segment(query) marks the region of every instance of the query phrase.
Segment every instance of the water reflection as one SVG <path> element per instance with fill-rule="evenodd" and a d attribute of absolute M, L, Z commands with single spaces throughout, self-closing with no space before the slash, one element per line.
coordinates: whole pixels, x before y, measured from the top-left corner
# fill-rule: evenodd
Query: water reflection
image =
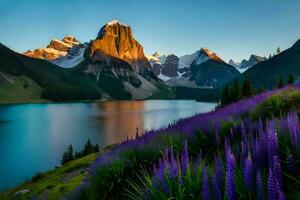
<path fill-rule="evenodd" d="M 146 130 L 159 128 L 168 124 L 175 120 L 195 114 L 212 110 L 215 104 L 211 103 L 201 103 L 193 101 L 152 101 L 119 101 L 87 103 L 55 104 L 42 104 L 12 105 L 0 106 L 0 189 L 11 187 L 29 178 L 38 172 L 47 170 L 55 166 L 60 164 L 61 156 L 67 145 L 72 144 L 76 150 L 81 150 L 87 140 L 91 139 L 93 143 L 98 143 L 100 147 L 125 140 L 127 136 L 135 137 L 137 127 L 141 133 Z"/>

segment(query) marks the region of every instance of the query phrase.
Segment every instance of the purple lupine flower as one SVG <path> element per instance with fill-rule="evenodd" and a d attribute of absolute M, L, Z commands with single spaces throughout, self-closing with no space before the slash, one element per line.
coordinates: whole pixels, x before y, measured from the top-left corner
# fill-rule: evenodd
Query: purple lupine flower
<path fill-rule="evenodd" d="M 235 200 L 236 198 L 236 192 L 234 179 L 235 161 L 235 157 L 231 154 L 229 154 L 225 157 L 227 157 L 226 164 L 226 195 L 229 200 Z"/>
<path fill-rule="evenodd" d="M 278 193 L 278 200 L 286 200 L 285 196 L 282 190 L 279 190 Z"/>
<path fill-rule="evenodd" d="M 252 160 L 250 154 L 249 154 L 245 164 L 244 175 L 244 180 L 247 187 L 249 191 L 252 191 L 253 187 L 253 165 Z"/>
<path fill-rule="evenodd" d="M 212 182 L 214 193 L 215 199 L 217 200 L 221 200 L 222 198 L 222 196 L 220 190 L 220 186 L 217 180 L 216 175 L 212 174 Z"/>
<path fill-rule="evenodd" d="M 278 156 L 274 155 L 276 156 L 273 156 L 273 175 L 274 177 L 278 182 L 280 188 L 282 185 L 281 169 L 281 168 Z"/>
<path fill-rule="evenodd" d="M 240 162 L 241 168 L 244 172 L 245 166 L 245 164 L 248 156 L 248 152 L 247 141 L 245 144 L 244 141 L 242 141 L 241 144 L 242 148 L 242 152 L 240 156 Z"/>
<path fill-rule="evenodd" d="M 208 179 L 207 174 L 206 167 L 204 164 L 202 175 L 202 199 L 205 200 L 210 200 L 210 193 Z"/>
<path fill-rule="evenodd" d="M 219 156 L 215 156 L 215 160 L 216 174 L 216 179 L 219 186 L 220 188 L 223 184 L 223 171 L 222 162 L 220 156 L 218 155 Z"/>
<path fill-rule="evenodd" d="M 295 161 L 292 154 L 288 154 L 287 159 L 287 168 L 290 173 L 294 173 L 295 171 Z"/>
<path fill-rule="evenodd" d="M 181 169 L 184 175 L 185 174 L 186 174 L 187 171 L 189 167 L 189 160 L 188 145 L 186 140 L 185 142 L 184 149 L 181 154 Z"/>
<path fill-rule="evenodd" d="M 170 159 L 171 165 L 170 173 L 170 177 L 173 178 L 177 177 L 178 175 L 179 168 L 178 167 L 178 163 L 174 156 L 173 148 L 171 148 L 171 155 Z"/>
<path fill-rule="evenodd" d="M 274 200 L 278 198 L 277 191 L 278 193 L 277 186 L 277 182 L 274 176 L 273 175 L 272 169 L 270 167 L 268 176 L 267 181 L 267 199 L 270 200 Z"/>
<path fill-rule="evenodd" d="M 292 144 L 296 145 L 297 144 L 300 137 L 300 127 L 298 117 L 296 112 L 290 112 L 287 117 L 286 119 L 288 128 L 291 138 Z"/>
<path fill-rule="evenodd" d="M 277 135 L 275 131 L 275 122 L 273 121 L 269 121 L 267 122 L 267 126 L 268 144 L 268 154 L 269 166 L 272 166 L 273 164 L 273 158 L 274 154 L 276 157 L 278 154 L 278 146 Z"/>
<path fill-rule="evenodd" d="M 259 200 L 263 200 L 263 187 L 261 175 L 259 170 L 256 176 L 256 184 L 257 192 L 256 190 L 257 194 L 257 199 Z"/>

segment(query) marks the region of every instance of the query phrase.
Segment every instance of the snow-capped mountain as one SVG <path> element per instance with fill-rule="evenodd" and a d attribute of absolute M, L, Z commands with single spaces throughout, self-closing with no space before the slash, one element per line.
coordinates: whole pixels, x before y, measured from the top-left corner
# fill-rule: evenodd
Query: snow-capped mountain
<path fill-rule="evenodd" d="M 229 64 L 235 67 L 241 72 L 243 72 L 254 65 L 260 62 L 267 60 L 267 58 L 265 57 L 263 57 L 255 55 L 251 55 L 249 59 L 248 60 L 244 59 L 239 63 L 240 62 L 234 62 L 231 58 L 228 63 Z"/>
<path fill-rule="evenodd" d="M 50 61 L 51 62 L 54 64 L 64 68 L 70 68 L 75 66 L 82 62 L 84 59 L 84 53 L 88 45 L 88 43 L 84 43 L 84 44 L 77 45 L 70 48 L 67 53 L 66 55 Z"/>
<path fill-rule="evenodd" d="M 167 56 L 163 64 L 158 58 L 153 59 L 154 56 L 150 57 L 149 61 L 153 63 L 151 65 L 154 69 L 156 63 L 160 63 L 160 73 L 157 73 L 159 78 L 163 80 L 167 85 L 172 86 L 177 86 L 192 87 L 194 88 L 199 87 L 206 88 L 219 86 L 224 82 L 239 74 L 239 72 L 233 67 L 227 64 L 215 53 L 207 48 L 201 48 L 201 49 L 191 54 L 184 55 L 180 57 L 172 54 Z"/>
<path fill-rule="evenodd" d="M 28 51 L 24 53 L 24 55 L 35 58 L 44 59 L 45 59 L 60 67 L 69 68 L 75 66 L 84 60 L 83 55 L 85 50 L 87 46 L 87 43 L 83 44 L 80 43 L 77 39 L 72 36 L 68 35 L 70 36 L 65 36 L 62 40 L 54 39 L 51 40 L 49 44 L 46 48 L 40 48 L 33 50 L 28 50 Z"/>

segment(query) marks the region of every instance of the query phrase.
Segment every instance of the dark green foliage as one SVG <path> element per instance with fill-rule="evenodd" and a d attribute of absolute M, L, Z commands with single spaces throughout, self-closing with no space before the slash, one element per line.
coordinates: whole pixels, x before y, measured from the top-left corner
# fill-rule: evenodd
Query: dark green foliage
<path fill-rule="evenodd" d="M 83 152 L 83 156 L 96 152 L 100 151 L 99 150 L 99 146 L 97 145 L 99 144 L 93 145 L 90 140 L 89 139 L 85 145 Z"/>
<path fill-rule="evenodd" d="M 251 80 L 247 79 L 245 79 L 243 84 L 242 86 L 241 93 L 242 97 L 247 98 L 253 96 L 254 94 L 252 86 L 252 84 Z"/>
<path fill-rule="evenodd" d="M 233 85 L 230 91 L 230 97 L 231 95 L 230 101 L 233 102 L 234 102 L 240 99 L 241 95 L 241 89 L 239 84 L 237 80 L 234 80 Z"/>
<path fill-rule="evenodd" d="M 247 79 L 245 79 L 243 84 L 241 88 L 237 80 L 234 80 L 234 81 L 231 87 L 230 88 L 227 84 L 223 89 L 221 99 L 221 106 L 224 106 L 229 104 L 230 103 L 235 102 L 243 98 L 247 98 L 253 96 L 254 94 L 251 80 Z"/>
<path fill-rule="evenodd" d="M 226 137 L 230 134 L 231 131 L 234 126 L 234 121 L 222 121 L 221 124 L 219 132 L 220 138 L 220 139 L 222 142 L 225 138 Z"/>
<path fill-rule="evenodd" d="M 221 102 L 221 106 L 225 106 L 225 105 L 229 104 L 231 99 L 230 96 L 229 86 L 227 85 L 226 84 L 222 92 Z"/>
<path fill-rule="evenodd" d="M 77 150 L 74 155 L 73 145 L 69 145 L 66 151 L 64 152 L 61 164 L 63 165 L 67 163 L 72 160 L 80 158 L 93 153 L 99 152 L 99 148 L 98 144 L 93 145 L 89 139 L 85 145 L 84 150 L 78 152 Z"/>
<path fill-rule="evenodd" d="M 63 165 L 70 161 L 74 159 L 74 154 L 72 145 L 69 145 L 66 151 L 64 152 L 61 163 Z"/>
<path fill-rule="evenodd" d="M 278 55 L 281 51 L 279 45 L 276 50 L 276 52 Z"/>
<path fill-rule="evenodd" d="M 292 110 L 294 110 L 300 113 L 300 106 L 299 108 L 300 102 L 300 92 L 296 90 L 291 90 L 283 93 L 270 96 L 268 99 L 261 104 L 256 107 L 250 114 L 251 118 L 255 120 L 256 120 L 260 117 L 263 119 L 271 118 L 276 117 L 284 117 L 284 115 L 288 112 Z"/>
<path fill-rule="evenodd" d="M 283 77 L 281 76 L 280 76 L 277 82 L 276 88 L 277 87 L 278 88 L 282 88 L 284 85 Z"/>
<path fill-rule="evenodd" d="M 287 83 L 290 84 L 294 84 L 295 80 L 293 74 L 289 74 L 288 76 L 288 80 Z"/>

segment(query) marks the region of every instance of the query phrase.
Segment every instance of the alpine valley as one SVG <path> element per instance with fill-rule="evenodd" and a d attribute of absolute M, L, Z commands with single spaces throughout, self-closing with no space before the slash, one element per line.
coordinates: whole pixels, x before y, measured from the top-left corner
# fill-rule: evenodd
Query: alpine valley
<path fill-rule="evenodd" d="M 285 80 L 290 72 L 297 78 L 300 74 L 300 54 L 298 42 L 291 48 L 268 59 L 252 54 L 248 60 L 244 59 L 239 63 L 231 60 L 227 63 L 209 48 L 201 48 L 193 53 L 181 56 L 173 55 L 160 55 L 159 51 L 151 55 L 145 55 L 143 47 L 134 37 L 130 26 L 121 23 L 114 20 L 104 25 L 99 31 L 97 37 L 83 44 L 71 35 L 65 36 L 62 40 L 52 39 L 47 47 L 27 51 L 22 54 L 15 52 L 4 45 L 0 44 L 0 103 L 42 102 L 53 101 L 101 100 L 114 99 L 122 100 L 155 99 L 197 99 L 212 101 L 217 101 L 225 85 L 229 84 L 235 80 L 241 81 L 250 78 L 254 86 L 272 89 L 278 77 L 283 76 Z M 268 79 L 263 78 L 264 73 L 268 73 Z"/>

